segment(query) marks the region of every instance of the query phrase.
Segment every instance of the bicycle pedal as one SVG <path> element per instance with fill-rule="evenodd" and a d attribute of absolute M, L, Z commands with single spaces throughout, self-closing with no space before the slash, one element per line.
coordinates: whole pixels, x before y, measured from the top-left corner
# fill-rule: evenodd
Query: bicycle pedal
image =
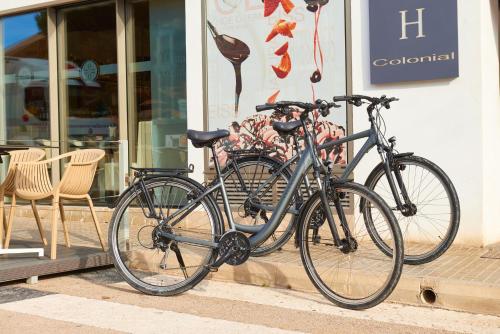
<path fill-rule="evenodd" d="M 209 272 L 213 273 L 218 272 L 219 267 L 218 269 L 218 267 L 208 266 L 208 268 Z"/>

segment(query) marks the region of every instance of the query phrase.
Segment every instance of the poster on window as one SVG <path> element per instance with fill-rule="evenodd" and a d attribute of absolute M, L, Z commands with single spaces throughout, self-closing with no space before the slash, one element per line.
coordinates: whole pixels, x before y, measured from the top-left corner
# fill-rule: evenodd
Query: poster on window
<path fill-rule="evenodd" d="M 344 95 L 346 91 L 345 26 L 345 11 L 344 0 L 207 0 L 207 14 L 208 114 L 209 130 L 228 129 L 231 133 L 230 137 L 220 143 L 218 149 L 219 159 L 222 164 L 226 163 L 228 149 L 269 148 L 274 156 L 282 160 L 289 159 L 293 154 L 292 140 L 282 138 L 271 128 L 274 120 L 286 121 L 293 117 L 274 114 L 270 111 L 256 114 L 255 105 L 284 100 L 311 102 L 319 98 L 331 101 L 334 95 Z M 346 107 L 332 110 L 331 115 L 311 124 L 315 129 L 319 144 L 334 140 L 346 135 Z M 345 146 L 322 153 L 324 159 L 328 158 L 338 164 L 346 163 L 347 154 Z"/>

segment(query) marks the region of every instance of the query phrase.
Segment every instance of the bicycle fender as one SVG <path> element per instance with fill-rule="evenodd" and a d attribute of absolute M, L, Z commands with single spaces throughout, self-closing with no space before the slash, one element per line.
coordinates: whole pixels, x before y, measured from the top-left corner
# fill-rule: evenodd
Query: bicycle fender
<path fill-rule="evenodd" d="M 132 184 L 121 193 L 112 203 L 108 205 L 108 208 L 112 209 L 116 208 L 117 205 L 126 194 L 134 189 L 134 184 Z M 193 180 L 180 175 L 176 175 L 176 177 L 181 178 L 186 181 L 194 185 L 199 189 L 202 189 L 203 187 L 201 184 Z M 168 177 L 172 175 L 149 175 L 151 176 L 146 176 L 142 179 L 145 181 L 158 177 Z"/>
<path fill-rule="evenodd" d="M 414 152 L 407 152 L 405 153 L 399 153 L 394 155 L 394 158 L 401 158 L 411 156 L 415 155 L 414 154 Z"/>

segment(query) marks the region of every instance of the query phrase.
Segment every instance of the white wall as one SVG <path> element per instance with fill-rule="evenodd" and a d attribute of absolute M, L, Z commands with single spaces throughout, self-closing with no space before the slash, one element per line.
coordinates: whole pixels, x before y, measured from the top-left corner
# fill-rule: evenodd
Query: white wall
<path fill-rule="evenodd" d="M 412 151 L 435 162 L 445 170 L 455 185 L 461 202 L 462 216 L 457 242 L 478 245 L 500 241 L 500 185 L 498 173 L 500 144 L 499 102 L 498 37 L 495 44 L 491 13 L 496 7 L 490 5 L 488 0 L 475 1 L 458 0 L 459 49 L 460 57 L 460 77 L 452 80 L 446 80 L 378 85 L 370 85 L 368 0 L 352 1 L 352 76 L 354 93 L 378 96 L 384 94 L 398 97 L 402 100 L 394 104 L 393 108 L 384 112 L 390 136 L 397 135 L 399 151 Z M 359 181 L 364 180 L 379 158 L 372 151 L 356 172 Z M 354 131 L 366 129 L 368 125 L 366 113 L 361 109 L 354 109 Z"/>
<path fill-rule="evenodd" d="M 480 1 L 481 19 L 481 74 L 483 78 L 481 87 L 482 95 L 482 113 L 483 117 L 482 122 L 483 156 L 483 216 L 484 222 L 483 226 L 484 240 L 485 245 L 500 241 L 500 175 L 499 171 L 500 161 L 500 86 L 499 82 L 500 78 L 499 59 L 499 17 L 498 4 L 497 0 L 491 0 L 489 1 Z"/>
<path fill-rule="evenodd" d="M 204 108 L 203 83 L 204 78 L 203 71 L 203 40 L 202 17 L 203 17 L 201 0 L 188 0 L 186 4 L 186 53 L 187 57 L 186 61 L 187 71 L 187 99 L 188 129 L 200 130 L 204 130 L 204 125 L 203 112 Z M 203 149 L 193 147 L 189 141 L 188 146 L 188 159 L 190 164 L 194 164 L 195 168 L 195 172 L 191 176 L 200 182 L 204 182 L 204 156 Z"/>

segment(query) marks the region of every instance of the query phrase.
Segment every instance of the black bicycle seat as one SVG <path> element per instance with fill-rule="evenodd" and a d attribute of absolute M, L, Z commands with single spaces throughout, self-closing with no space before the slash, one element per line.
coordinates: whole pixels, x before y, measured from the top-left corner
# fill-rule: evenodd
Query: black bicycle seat
<path fill-rule="evenodd" d="M 281 135 L 289 135 L 294 133 L 297 129 L 301 127 L 302 124 L 300 120 L 294 120 L 296 121 L 284 122 L 273 122 L 273 129 L 279 133 Z"/>
<path fill-rule="evenodd" d="M 205 147 L 210 147 L 218 140 L 222 138 L 228 137 L 231 133 L 227 130 L 220 130 L 204 132 L 205 131 L 187 130 L 187 138 L 190 139 L 193 145 L 198 148 Z"/>

